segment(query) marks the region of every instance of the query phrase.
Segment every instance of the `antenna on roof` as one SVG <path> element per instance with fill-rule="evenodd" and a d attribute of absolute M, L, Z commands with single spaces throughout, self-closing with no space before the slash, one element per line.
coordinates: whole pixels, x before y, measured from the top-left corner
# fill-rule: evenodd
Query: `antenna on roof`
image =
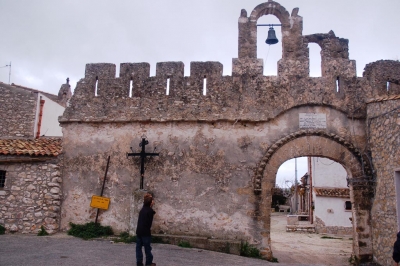
<path fill-rule="evenodd" d="M 4 65 L 6 66 L 0 67 L 0 68 L 9 67 L 9 86 L 11 83 L 10 84 L 11 71 L 11 60 L 9 65 Z"/>

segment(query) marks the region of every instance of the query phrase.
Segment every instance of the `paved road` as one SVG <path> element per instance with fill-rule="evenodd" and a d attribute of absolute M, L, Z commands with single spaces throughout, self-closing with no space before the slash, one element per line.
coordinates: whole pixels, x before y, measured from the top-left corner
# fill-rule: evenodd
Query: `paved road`
<path fill-rule="evenodd" d="M 55 265 L 84 266 L 135 265 L 135 255 L 134 251 L 135 245 L 131 244 L 113 243 L 109 241 L 86 241 L 63 234 L 55 234 L 57 235 L 43 237 L 23 235 L 0 235 L 0 266 L 21 266 L 25 265 L 34 266 L 51 266 Z M 153 244 L 153 249 L 154 261 L 159 266 L 212 266 L 216 265 L 221 266 L 243 265 L 248 266 L 258 266 L 273 265 L 277 266 L 298 265 L 302 264 L 277 264 L 261 260 L 203 250 L 183 248 L 173 245 L 157 244 Z"/>

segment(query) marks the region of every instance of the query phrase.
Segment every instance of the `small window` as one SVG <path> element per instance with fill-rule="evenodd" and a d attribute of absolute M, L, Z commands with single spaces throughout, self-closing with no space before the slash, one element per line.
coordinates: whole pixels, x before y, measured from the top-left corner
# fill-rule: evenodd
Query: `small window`
<path fill-rule="evenodd" d="M 352 210 L 352 206 L 351 201 L 345 201 L 345 210 L 348 211 Z"/>
<path fill-rule="evenodd" d="M 5 187 L 6 171 L 0 170 L 0 189 L 4 188 Z"/>

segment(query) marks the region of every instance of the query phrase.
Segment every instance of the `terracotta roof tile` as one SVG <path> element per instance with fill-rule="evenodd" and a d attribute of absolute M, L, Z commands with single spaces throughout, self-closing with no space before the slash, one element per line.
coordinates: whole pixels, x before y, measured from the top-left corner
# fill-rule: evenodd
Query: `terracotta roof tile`
<path fill-rule="evenodd" d="M 314 190 L 316 194 L 316 196 L 332 197 L 349 198 L 350 196 L 350 190 L 347 188 L 328 188 L 314 187 Z"/>
<path fill-rule="evenodd" d="M 62 138 L 40 138 L 38 139 L 0 139 L 0 155 L 20 155 L 43 156 L 57 156 L 61 153 L 62 145 Z"/>

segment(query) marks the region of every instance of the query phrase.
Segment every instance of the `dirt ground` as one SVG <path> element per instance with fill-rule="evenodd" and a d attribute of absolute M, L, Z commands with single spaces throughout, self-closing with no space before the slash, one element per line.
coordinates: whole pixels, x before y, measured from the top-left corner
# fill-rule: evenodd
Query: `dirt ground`
<path fill-rule="evenodd" d="M 282 213 L 273 213 L 271 217 L 271 235 L 273 256 L 281 263 L 310 265 L 333 265 L 337 266 L 342 265 L 350 265 L 348 261 L 351 255 L 352 249 L 352 243 L 351 236 L 344 237 L 328 235 L 331 237 L 338 238 L 340 239 L 324 238 L 320 238 L 327 235 L 302 232 L 286 232 L 286 214 Z"/>

